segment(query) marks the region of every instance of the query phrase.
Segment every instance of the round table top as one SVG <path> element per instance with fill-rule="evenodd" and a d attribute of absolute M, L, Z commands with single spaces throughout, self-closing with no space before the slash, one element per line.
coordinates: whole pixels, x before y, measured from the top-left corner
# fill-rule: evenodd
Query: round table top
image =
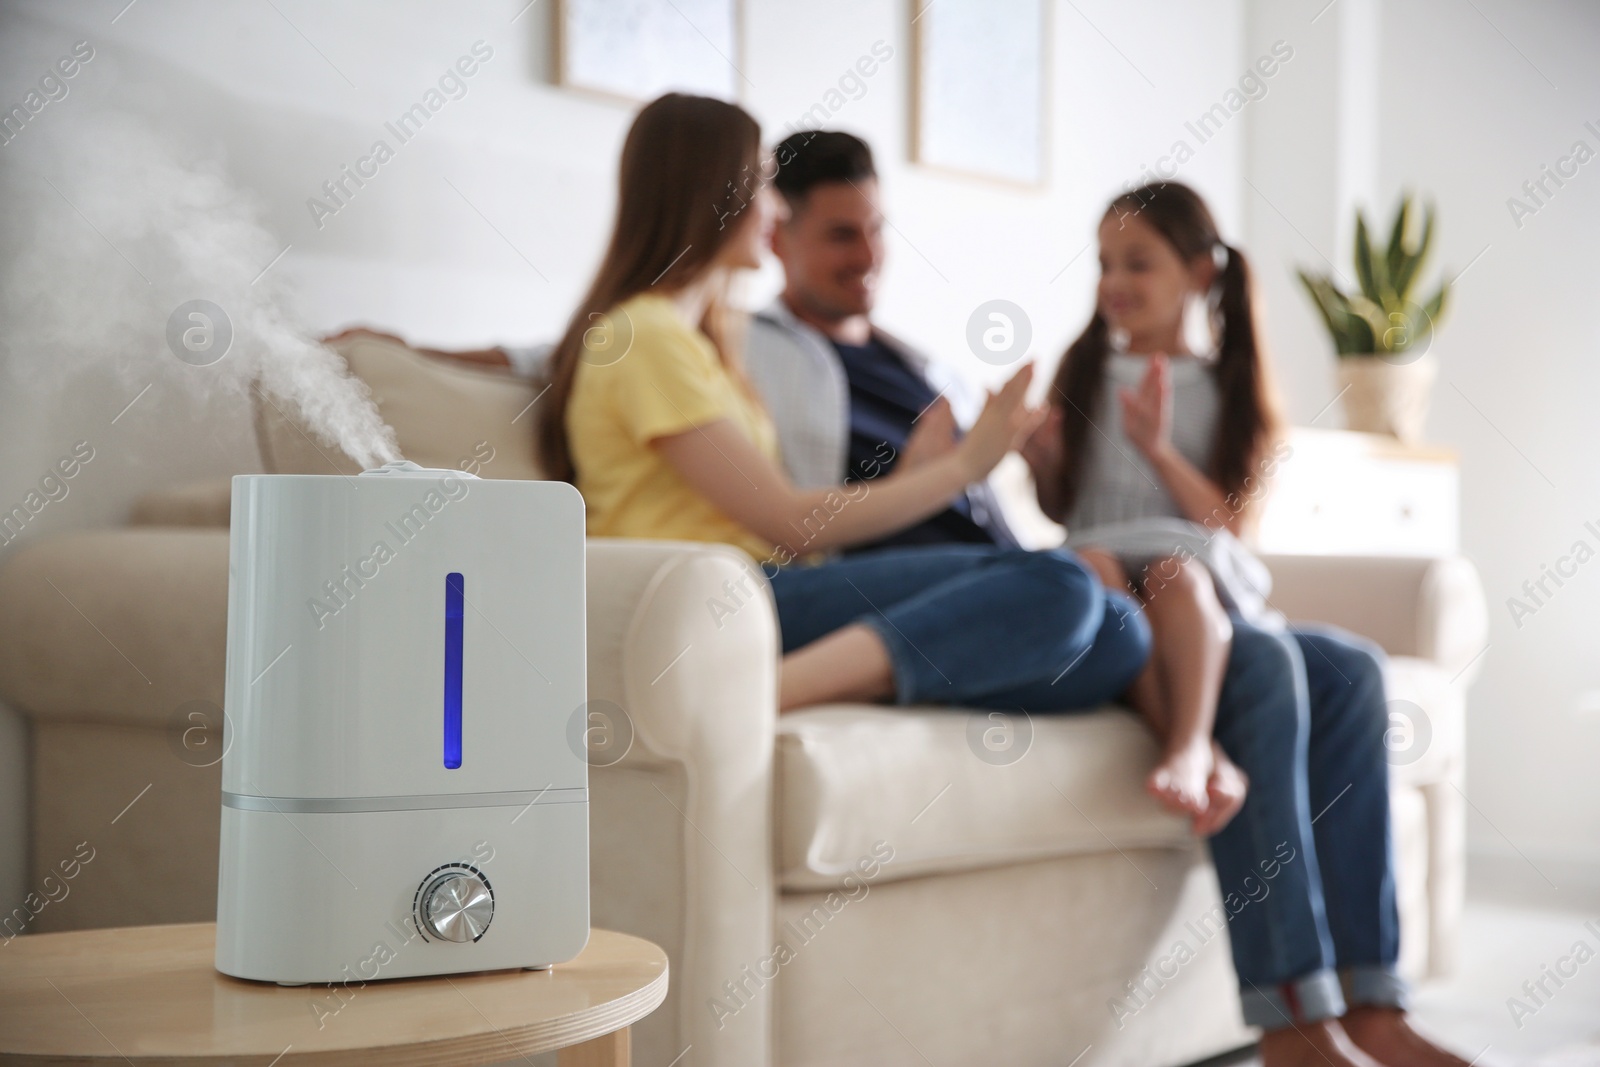
<path fill-rule="evenodd" d="M 662 949 L 647 940 L 595 928 L 584 951 L 575 959 L 542 972 L 506 971 L 378 981 L 348 990 L 324 985 L 285 987 L 236 979 L 214 970 L 215 923 L 104 929 L 22 936 L 0 946 L 0 1064 L 104 1060 L 140 1064 L 193 1064 L 226 1060 L 238 1064 L 343 1064 L 430 1065 L 490 1063 L 576 1044 L 615 1032 L 643 1018 L 663 1001 L 668 988 L 668 961 Z"/>

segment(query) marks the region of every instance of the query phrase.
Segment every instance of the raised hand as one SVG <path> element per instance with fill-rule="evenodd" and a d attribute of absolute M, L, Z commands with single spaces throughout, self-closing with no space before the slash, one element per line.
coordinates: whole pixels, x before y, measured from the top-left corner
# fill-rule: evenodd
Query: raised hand
<path fill-rule="evenodd" d="M 1146 458 L 1154 457 L 1170 445 L 1171 386 L 1167 356 L 1157 355 L 1149 358 L 1149 363 L 1138 387 L 1133 390 L 1119 389 L 1124 434 Z"/>
<path fill-rule="evenodd" d="M 1033 364 L 1026 364 L 996 392 L 991 393 L 980 416 L 955 449 L 964 464 L 970 482 L 985 478 L 1008 452 L 1021 445 L 1043 417 L 1043 412 L 1026 406 L 1026 393 L 1033 376 Z"/>

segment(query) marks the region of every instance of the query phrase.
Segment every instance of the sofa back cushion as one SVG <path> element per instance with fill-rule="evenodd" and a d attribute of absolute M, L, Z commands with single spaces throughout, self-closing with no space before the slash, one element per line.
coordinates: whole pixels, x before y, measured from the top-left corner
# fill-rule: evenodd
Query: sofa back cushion
<path fill-rule="evenodd" d="M 534 453 L 533 403 L 543 386 L 495 368 L 480 368 L 425 355 L 398 343 L 376 337 L 358 336 L 333 345 L 346 361 L 352 374 L 367 385 L 383 419 L 394 429 L 403 457 L 426 467 L 464 469 L 483 477 L 509 479 L 538 479 L 543 477 Z M 257 434 L 264 468 L 268 473 L 357 473 L 360 467 L 336 446 L 323 444 L 282 402 L 255 392 Z"/>

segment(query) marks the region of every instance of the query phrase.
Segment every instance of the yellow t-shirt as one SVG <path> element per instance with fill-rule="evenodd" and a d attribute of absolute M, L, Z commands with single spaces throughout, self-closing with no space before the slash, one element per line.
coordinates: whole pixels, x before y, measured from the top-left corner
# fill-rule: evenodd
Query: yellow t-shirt
<path fill-rule="evenodd" d="M 725 515 L 685 481 L 649 444 L 653 439 L 671 436 L 726 418 L 750 438 L 762 452 L 776 461 L 779 453 L 775 428 L 767 415 L 726 370 L 709 338 L 685 320 L 670 299 L 656 294 L 641 294 L 621 303 L 611 314 L 613 334 L 621 341 L 631 329 L 631 346 L 616 361 L 586 360 L 579 363 L 567 409 L 567 432 L 579 489 L 586 501 L 588 534 L 598 537 L 623 537 L 720 542 L 743 548 L 759 562 L 771 556 L 775 547 Z"/>

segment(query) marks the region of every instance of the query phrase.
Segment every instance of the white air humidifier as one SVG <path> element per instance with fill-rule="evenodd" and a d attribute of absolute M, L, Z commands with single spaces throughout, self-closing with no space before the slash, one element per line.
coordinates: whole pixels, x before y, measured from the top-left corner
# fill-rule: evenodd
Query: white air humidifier
<path fill-rule="evenodd" d="M 587 761 L 568 727 L 586 703 L 584 508 L 577 491 L 562 482 L 490 481 L 401 462 L 353 476 L 258 475 L 233 479 L 216 969 L 231 976 L 290 984 L 345 982 L 509 968 L 540 968 L 574 958 L 586 944 L 589 926 Z"/>

